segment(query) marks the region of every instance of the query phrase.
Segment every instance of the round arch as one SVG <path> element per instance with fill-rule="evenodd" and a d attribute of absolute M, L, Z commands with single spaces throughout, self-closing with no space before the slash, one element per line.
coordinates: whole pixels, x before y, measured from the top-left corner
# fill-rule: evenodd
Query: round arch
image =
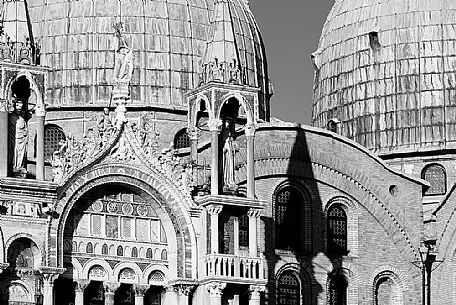
<path fill-rule="evenodd" d="M 11 100 L 12 96 L 12 86 L 19 78 L 24 77 L 26 78 L 29 83 L 30 89 L 32 91 L 36 94 L 36 105 L 39 105 L 44 107 L 43 96 L 44 93 L 40 92 L 39 88 L 36 82 L 35 82 L 31 73 L 27 71 L 20 71 L 16 76 L 10 79 L 5 87 L 3 94 L 4 98 L 5 97 L 9 100 Z"/>
<path fill-rule="evenodd" d="M 247 118 L 247 125 L 250 125 L 254 123 L 253 112 L 253 111 L 243 96 L 237 93 L 229 93 L 223 97 L 222 101 L 217 109 L 216 118 L 220 120 L 222 119 L 221 114 L 222 116 L 221 110 L 222 112 L 223 107 L 229 100 L 234 99 L 239 103 L 239 106 L 243 108 L 246 114 Z"/>
<path fill-rule="evenodd" d="M 8 257 L 7 259 L 8 252 L 12 244 L 16 241 L 20 239 L 26 239 L 30 241 L 32 245 L 36 247 L 38 254 L 34 257 L 39 259 L 39 260 L 35 262 L 35 264 L 34 268 L 37 268 L 44 264 L 45 253 L 40 245 L 31 234 L 25 233 L 17 233 L 10 237 L 7 241 L 5 245 L 6 253 L 4 253 L 5 255 L 5 262 L 7 262 Z"/>
<path fill-rule="evenodd" d="M 79 198 L 92 189 L 99 186 L 109 184 L 120 184 L 143 196 L 154 199 L 149 201 L 158 203 L 160 207 L 157 211 L 162 221 L 168 240 L 170 254 L 168 259 L 173 262 L 171 272 L 172 277 L 184 277 L 191 278 L 195 275 L 196 267 L 196 239 L 194 230 L 189 216 L 183 205 L 188 204 L 177 189 L 173 189 L 168 185 L 163 185 L 160 179 L 152 176 L 136 168 L 112 163 L 108 165 L 102 164 L 89 169 L 75 179 L 70 179 L 61 190 L 61 195 L 55 210 L 59 216 L 50 223 L 51 231 L 57 232 L 50 237 L 55 239 L 57 248 L 55 257 L 48 257 L 49 261 L 56 259 L 56 266 L 61 266 L 63 261 L 63 234 L 67 217 L 72 208 Z"/>
<path fill-rule="evenodd" d="M 82 279 L 89 279 L 89 273 L 92 268 L 96 266 L 101 266 L 104 270 L 106 272 L 106 276 L 105 280 L 110 281 L 114 280 L 113 279 L 113 271 L 110 265 L 104 260 L 98 258 L 94 258 L 85 263 L 81 274 L 82 275 Z"/>
<path fill-rule="evenodd" d="M 130 262 L 123 262 L 118 264 L 114 267 L 113 274 L 113 280 L 118 280 L 120 275 L 121 271 L 127 268 L 132 269 L 136 274 L 137 284 L 138 284 L 142 283 L 143 275 L 143 273 L 138 265 L 134 263 Z"/>

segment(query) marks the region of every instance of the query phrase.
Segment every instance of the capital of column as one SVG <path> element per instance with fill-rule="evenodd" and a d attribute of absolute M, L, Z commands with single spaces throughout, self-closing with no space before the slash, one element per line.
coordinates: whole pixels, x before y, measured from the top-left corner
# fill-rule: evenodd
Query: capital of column
<path fill-rule="evenodd" d="M 219 215 L 223 208 L 223 205 L 215 204 L 211 204 L 207 206 L 206 207 L 206 208 L 209 214 L 212 215 Z"/>
<path fill-rule="evenodd" d="M 261 293 L 265 291 L 265 286 L 255 285 L 250 285 L 249 288 L 249 296 L 250 300 L 257 300 L 259 301 L 261 297 Z"/>
<path fill-rule="evenodd" d="M 1 98 L 0 101 L 0 112 L 7 112 L 8 110 L 8 101 L 5 99 Z"/>
<path fill-rule="evenodd" d="M 255 130 L 255 125 L 253 124 L 247 124 L 244 129 L 245 131 L 246 138 L 247 137 L 254 137 L 256 129 Z"/>
<path fill-rule="evenodd" d="M 205 285 L 208 290 L 210 297 L 215 298 L 221 298 L 223 291 L 227 284 L 226 283 L 218 282 L 211 282 L 207 284 L 205 284 Z"/>
<path fill-rule="evenodd" d="M 105 294 L 114 294 L 116 290 L 117 290 L 120 285 L 119 283 L 105 282 L 104 281 L 103 286 L 104 284 Z"/>
<path fill-rule="evenodd" d="M 190 140 L 197 140 L 198 138 L 198 131 L 195 129 L 190 129 L 192 130 L 188 130 L 187 133 L 189 137 Z"/>
<path fill-rule="evenodd" d="M 84 292 L 85 288 L 86 289 L 90 282 L 88 281 L 90 280 L 76 280 L 75 283 L 75 292 Z"/>
<path fill-rule="evenodd" d="M 150 285 L 143 285 L 137 284 L 135 285 L 134 286 L 135 296 L 139 296 L 143 297 L 147 291 L 150 287 Z"/>
<path fill-rule="evenodd" d="M 248 217 L 253 218 L 259 218 L 259 217 L 261 214 L 261 210 L 257 208 L 250 208 L 247 213 Z"/>
<path fill-rule="evenodd" d="M 180 297 L 181 296 L 189 296 L 190 293 L 194 286 L 195 285 L 191 285 L 179 284 L 174 286 L 174 291 L 178 293 Z"/>
<path fill-rule="evenodd" d="M 0 275 L 3 271 L 4 270 L 9 266 L 9 263 L 0 263 Z"/>
<path fill-rule="evenodd" d="M 43 267 L 39 270 L 41 273 L 42 277 L 44 286 L 51 286 L 53 285 L 55 280 L 67 269 L 63 268 L 45 267 L 44 267 Z"/>
<path fill-rule="evenodd" d="M 35 107 L 35 115 L 37 116 L 44 117 L 46 115 L 46 111 L 44 103 L 37 103 L 37 105 Z"/>
<path fill-rule="evenodd" d="M 222 125 L 222 121 L 219 119 L 209 119 L 208 124 L 209 130 L 211 131 L 215 131 L 220 132 L 221 130 Z"/>

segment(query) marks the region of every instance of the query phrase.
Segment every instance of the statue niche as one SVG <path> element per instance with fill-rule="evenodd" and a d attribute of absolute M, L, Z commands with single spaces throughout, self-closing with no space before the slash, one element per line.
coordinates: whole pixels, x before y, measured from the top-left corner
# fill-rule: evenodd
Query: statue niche
<path fill-rule="evenodd" d="M 30 101 L 31 95 L 30 83 L 25 76 L 21 76 L 11 85 L 11 96 L 9 116 L 9 138 L 8 142 L 9 158 L 9 166 L 14 177 L 26 178 L 27 172 L 27 150 L 29 133 L 28 126 L 28 122 L 31 117 Z"/>

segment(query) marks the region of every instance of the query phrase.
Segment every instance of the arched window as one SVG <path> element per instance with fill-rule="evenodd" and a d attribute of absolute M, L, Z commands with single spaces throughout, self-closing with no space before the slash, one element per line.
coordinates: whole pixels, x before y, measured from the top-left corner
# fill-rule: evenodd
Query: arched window
<path fill-rule="evenodd" d="M 117 256 L 123 256 L 123 247 L 122 246 L 118 246 L 117 249 Z"/>
<path fill-rule="evenodd" d="M 131 256 L 134 258 L 138 257 L 138 251 L 136 247 L 133 247 L 132 249 Z"/>
<path fill-rule="evenodd" d="M 51 160 L 54 152 L 58 151 L 60 149 L 60 145 L 59 143 L 66 140 L 66 137 L 63 131 L 59 126 L 51 124 L 45 125 L 44 134 L 45 147 L 44 150 L 45 160 Z"/>
<path fill-rule="evenodd" d="M 146 252 L 146 258 L 153 258 L 153 253 L 151 248 L 148 248 Z"/>
<path fill-rule="evenodd" d="M 93 253 L 93 246 L 91 242 L 89 242 L 86 247 L 86 253 Z"/>
<path fill-rule="evenodd" d="M 179 130 L 175 136 L 174 141 L 174 148 L 177 149 L 186 148 L 190 147 L 190 139 L 187 133 L 187 132 L 186 128 Z"/>
<path fill-rule="evenodd" d="M 346 305 L 347 303 L 347 289 L 348 285 L 346 280 L 344 276 L 341 274 L 336 274 L 329 277 L 328 294 L 328 305 Z"/>
<path fill-rule="evenodd" d="M 285 187 L 278 192 L 275 199 L 275 230 L 276 234 L 275 238 L 276 248 L 281 249 L 291 249 L 300 250 L 300 242 L 301 236 L 299 233 L 301 230 L 301 213 L 300 202 L 302 201 L 302 197 L 299 191 L 292 187 Z"/>
<path fill-rule="evenodd" d="M 393 303 L 393 299 L 394 293 L 393 288 L 394 284 L 392 280 L 388 277 L 381 277 L 377 282 L 375 288 L 375 304 L 378 305 L 392 305 Z"/>
<path fill-rule="evenodd" d="M 300 301 L 300 286 L 299 281 L 297 277 L 293 272 L 289 271 L 285 271 L 285 272 L 281 274 L 278 280 L 277 287 L 277 305 L 297 305 L 301 304 Z"/>
<path fill-rule="evenodd" d="M 327 215 L 327 248 L 329 254 L 343 255 L 347 255 L 347 217 L 346 213 L 341 205 L 336 204 L 331 206 L 328 210 Z"/>
<path fill-rule="evenodd" d="M 446 193 L 446 172 L 444 167 L 439 164 L 432 164 L 425 167 L 422 172 L 421 178 L 429 182 L 431 187 L 425 192 L 425 195 L 442 195 Z"/>
<path fill-rule="evenodd" d="M 105 244 L 103 244 L 102 249 L 102 254 L 107 255 L 108 253 L 108 246 Z"/>
<path fill-rule="evenodd" d="M 167 252 L 166 249 L 163 249 L 161 253 L 161 259 L 163 260 L 167 260 L 168 258 Z"/>

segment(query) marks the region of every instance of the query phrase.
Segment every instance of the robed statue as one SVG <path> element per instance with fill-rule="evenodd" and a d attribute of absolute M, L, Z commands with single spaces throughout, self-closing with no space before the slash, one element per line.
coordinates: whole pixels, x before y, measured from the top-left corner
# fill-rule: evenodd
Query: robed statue
<path fill-rule="evenodd" d="M 123 33 L 122 34 L 123 27 L 122 23 L 120 21 L 114 25 L 115 35 L 117 39 L 117 48 L 115 53 L 114 76 L 114 80 L 113 99 L 117 100 L 118 99 L 126 100 L 129 99 L 129 84 L 131 80 L 133 72 L 134 66 L 133 60 L 134 62 L 133 50 L 128 44 Z"/>
<path fill-rule="evenodd" d="M 26 100 L 22 98 L 14 98 L 12 111 L 9 116 L 10 144 L 12 151 L 12 160 L 13 176 L 18 177 L 25 178 L 27 173 L 26 166 L 28 139 L 28 122 L 31 117 L 31 113 L 26 108 Z"/>
<path fill-rule="evenodd" d="M 227 192 L 233 192 L 237 191 L 237 186 L 235 182 L 234 173 L 235 173 L 234 162 L 235 155 L 238 150 L 238 146 L 234 139 L 234 132 L 231 127 L 229 122 L 225 121 L 223 128 L 223 137 L 224 141 L 223 152 L 223 190 Z"/>

